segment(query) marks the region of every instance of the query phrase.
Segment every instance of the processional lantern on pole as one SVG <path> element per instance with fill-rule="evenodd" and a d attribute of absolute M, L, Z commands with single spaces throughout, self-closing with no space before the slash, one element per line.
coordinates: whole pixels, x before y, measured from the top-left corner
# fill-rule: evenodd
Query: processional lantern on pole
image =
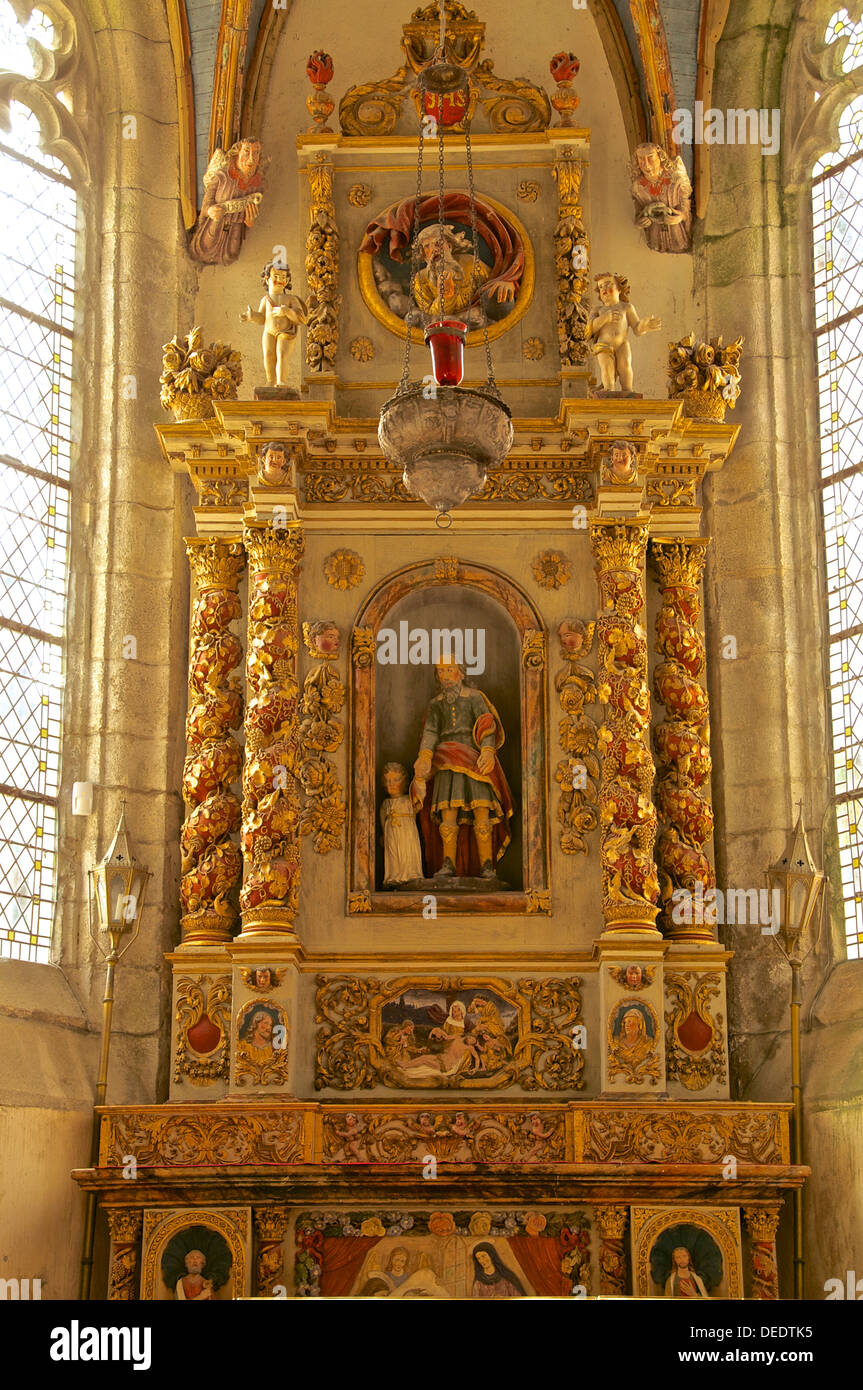
<path fill-rule="evenodd" d="M 462 93 L 464 112 L 469 113 L 469 74 L 447 53 L 445 4 L 440 0 L 440 40 L 431 61 L 418 75 L 422 109 L 436 111 L 422 120 L 417 153 L 417 182 L 411 243 L 411 309 L 406 316 L 406 340 L 403 372 L 396 394 L 382 407 L 378 435 L 384 457 L 402 468 L 405 488 L 436 510 L 436 525 L 446 529 L 453 523 L 449 512 L 483 487 L 490 468 L 501 464 L 513 444 L 511 413 L 502 400 L 494 376 L 488 334 L 487 315 L 483 309 L 482 328 L 488 375 L 482 388 L 464 388 L 464 347 L 469 324 L 446 311 L 448 280 L 446 245 L 450 230 L 444 222 L 444 124 L 441 118 L 444 100 Z M 420 228 L 424 141 L 436 135 L 438 146 L 438 217 L 436 225 Z M 473 282 L 477 280 L 479 244 L 470 137 L 470 115 L 466 113 L 464 134 L 469 193 L 469 212 L 473 246 Z M 419 382 L 410 381 L 411 329 L 421 325 L 432 360 L 432 373 Z M 414 293 L 418 269 L 428 261 L 427 277 L 437 292 L 421 307 Z"/>

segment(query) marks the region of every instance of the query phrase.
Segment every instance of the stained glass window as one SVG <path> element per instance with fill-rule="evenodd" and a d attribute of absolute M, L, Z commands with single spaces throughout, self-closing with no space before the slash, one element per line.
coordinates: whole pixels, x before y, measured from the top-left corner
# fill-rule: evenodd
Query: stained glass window
<path fill-rule="evenodd" d="M 849 959 L 861 957 L 863 945 L 863 100 L 862 96 L 850 104 L 841 118 L 838 150 L 823 157 L 815 167 L 812 186 L 815 311 L 823 506 L 827 567 L 829 671 L 833 742 L 833 772 L 837 811 L 840 864 Z"/>
<path fill-rule="evenodd" d="M 64 164 L 41 151 L 37 119 L 24 105 L 12 103 L 10 130 L 0 132 L 0 539 L 0 955 L 33 961 L 48 960 L 57 885 L 57 815 L 60 769 L 65 614 L 68 556 L 72 365 L 76 220 L 76 195 Z"/>
<path fill-rule="evenodd" d="M 850 18 L 846 8 L 836 12 L 829 22 L 825 38 L 830 44 L 844 40 L 844 51 L 842 61 L 842 71 L 847 73 L 863 63 L 863 20 L 854 22 Z"/>

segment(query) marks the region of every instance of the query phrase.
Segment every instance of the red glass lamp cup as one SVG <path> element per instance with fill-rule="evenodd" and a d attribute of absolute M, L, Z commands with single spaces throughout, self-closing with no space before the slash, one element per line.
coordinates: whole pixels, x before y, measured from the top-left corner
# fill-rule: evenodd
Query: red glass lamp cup
<path fill-rule="evenodd" d="M 464 374 L 464 345 L 468 326 L 462 321 L 455 319 L 439 319 L 429 324 L 425 330 L 425 341 L 431 351 L 434 380 L 440 386 L 457 386 L 461 384 Z"/>

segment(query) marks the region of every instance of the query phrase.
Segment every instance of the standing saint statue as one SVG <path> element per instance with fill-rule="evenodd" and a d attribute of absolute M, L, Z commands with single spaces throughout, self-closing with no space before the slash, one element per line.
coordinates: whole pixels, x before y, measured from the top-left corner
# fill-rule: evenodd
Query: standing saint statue
<path fill-rule="evenodd" d="M 204 264 L 229 265 L 238 259 L 247 230 L 256 218 L 262 201 L 264 184 L 261 169 L 261 144 L 258 140 L 241 139 L 226 152 L 220 149 L 214 151 L 204 175 L 204 197 L 198 220 L 190 238 L 189 251 L 193 259 Z"/>
<path fill-rule="evenodd" d="M 434 878 L 443 879 L 474 875 L 477 868 L 482 879 L 497 879 L 496 865 L 510 842 L 509 820 L 514 810 L 511 794 L 496 754 L 506 738 L 498 713 L 483 692 L 465 684 L 463 668 L 452 662 L 443 662 L 434 667 L 441 691 L 433 698 L 427 710 L 411 790 L 416 803 L 424 805 L 421 814 L 428 870 L 442 859 Z M 464 824 L 472 826 L 475 854 L 470 853 L 470 846 L 459 855 L 459 827 Z M 429 803 L 426 784 L 433 774 L 433 782 Z"/>

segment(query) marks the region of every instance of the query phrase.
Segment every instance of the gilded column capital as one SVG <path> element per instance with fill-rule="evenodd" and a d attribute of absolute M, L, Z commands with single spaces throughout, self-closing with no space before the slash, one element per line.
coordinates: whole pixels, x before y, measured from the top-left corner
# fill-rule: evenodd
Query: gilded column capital
<path fill-rule="evenodd" d="M 628 1208 L 624 1206 L 599 1206 L 593 1209 L 598 1230 L 602 1237 L 614 1240 L 620 1240 L 624 1237 L 628 1220 Z"/>
<path fill-rule="evenodd" d="M 292 571 L 297 568 L 303 556 L 305 541 L 302 524 L 295 524 L 285 529 L 277 529 L 265 523 L 253 523 L 245 526 L 243 538 L 250 568 L 259 573 L 267 571 Z"/>
<path fill-rule="evenodd" d="M 259 1241 L 280 1241 L 284 1238 L 287 1228 L 288 1220 L 286 1208 L 281 1207 L 262 1207 L 253 1209 L 254 1232 Z"/>
<path fill-rule="evenodd" d="M 703 575 L 707 552 L 710 542 L 709 538 L 698 537 L 671 541 L 651 541 L 649 554 L 651 563 L 663 587 L 684 587 L 697 588 Z"/>
<path fill-rule="evenodd" d="M 590 520 L 590 539 L 598 574 L 616 571 L 640 571 L 644 565 L 649 529 L 647 522 L 625 522 L 611 518 L 598 518 Z"/>
<path fill-rule="evenodd" d="M 747 1229 L 754 1240 L 761 1242 L 774 1241 L 777 1233 L 780 1216 L 780 1209 L 772 1207 L 743 1207 L 743 1214 Z"/>
<path fill-rule="evenodd" d="M 242 536 L 236 538 L 190 537 L 184 539 L 192 575 L 200 590 L 218 587 L 236 590 L 246 562 Z"/>
<path fill-rule="evenodd" d="M 134 1243 L 140 1239 L 142 1229 L 143 1213 L 141 1209 L 129 1208 L 106 1208 L 106 1215 L 110 1238 L 117 1243 Z"/>

